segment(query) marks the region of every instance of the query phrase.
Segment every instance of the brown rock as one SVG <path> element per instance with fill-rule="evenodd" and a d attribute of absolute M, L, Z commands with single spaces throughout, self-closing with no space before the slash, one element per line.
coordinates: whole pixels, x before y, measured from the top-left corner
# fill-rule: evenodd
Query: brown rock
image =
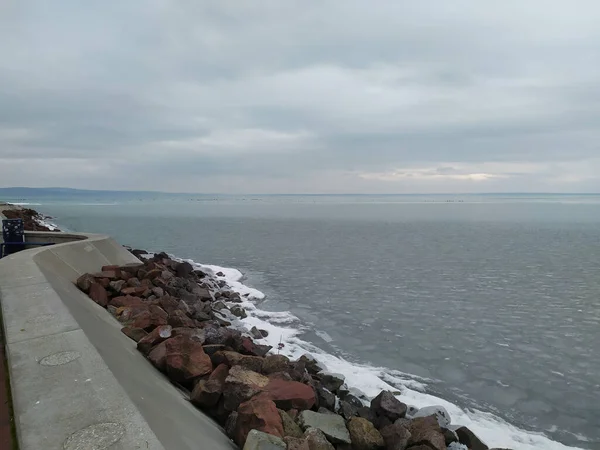
<path fill-rule="evenodd" d="M 225 381 L 229 373 L 229 367 L 224 364 L 221 364 L 212 372 L 208 380 L 204 383 L 198 383 L 193 390 L 190 398 L 193 403 L 204 409 L 208 409 L 216 406 L 223 392 Z"/>
<path fill-rule="evenodd" d="M 310 409 L 315 405 L 316 399 L 315 392 L 311 387 L 299 382 L 293 381 L 287 381 L 279 379 L 270 379 L 265 389 L 269 396 L 275 403 L 277 407 L 284 410 L 293 409 L 303 410 Z"/>
<path fill-rule="evenodd" d="M 204 330 L 196 328 L 184 327 L 177 327 L 173 329 L 173 337 L 181 335 L 185 335 L 202 344 L 204 343 L 205 336 L 204 335 Z M 205 353 L 209 354 L 207 353 L 205 347 Z"/>
<path fill-rule="evenodd" d="M 328 441 L 326 436 L 321 430 L 314 428 L 309 428 L 305 431 L 304 436 L 309 446 L 309 450 L 335 450 L 332 444 Z"/>
<path fill-rule="evenodd" d="M 269 382 L 268 378 L 256 372 L 244 368 L 240 366 L 233 366 L 230 370 L 228 376 L 225 381 L 225 386 L 223 394 L 224 400 L 224 406 L 227 411 L 235 411 L 240 404 L 248 400 L 258 393 L 262 392 Z"/>
<path fill-rule="evenodd" d="M 168 323 L 174 327 L 186 327 L 190 328 L 195 326 L 195 321 L 190 318 L 181 310 L 176 310 L 169 314 Z"/>
<path fill-rule="evenodd" d="M 154 295 L 158 298 L 160 298 L 164 296 L 165 294 L 163 288 L 154 286 L 154 287 L 150 288 L 152 289 L 153 296 Z M 165 309 L 163 305 L 163 309 Z"/>
<path fill-rule="evenodd" d="M 287 436 L 283 438 L 283 439 L 286 444 L 287 448 L 287 450 L 311 450 L 309 446 L 308 441 L 303 438 L 299 438 L 288 436 Z"/>
<path fill-rule="evenodd" d="M 471 430 L 464 426 L 462 426 L 456 430 L 460 443 L 465 445 L 471 450 L 487 450 L 490 448 L 480 440 Z"/>
<path fill-rule="evenodd" d="M 377 416 L 387 417 L 391 422 L 395 422 L 397 419 L 405 417 L 407 409 L 407 405 L 401 402 L 389 391 L 383 391 L 371 401 L 371 408 Z"/>
<path fill-rule="evenodd" d="M 208 374 L 212 372 L 212 364 L 209 356 L 205 354 L 201 344 L 198 342 L 186 336 L 179 336 L 165 340 L 166 352 L 166 370 L 169 377 L 174 381 L 183 384 L 188 384 L 195 378 Z"/>
<path fill-rule="evenodd" d="M 103 271 L 90 274 L 95 278 L 107 278 L 110 280 L 115 280 L 119 278 L 117 275 L 116 271 L 112 270 L 110 271 Z"/>
<path fill-rule="evenodd" d="M 139 341 L 138 340 L 137 349 L 144 354 L 148 354 L 151 350 L 154 347 L 160 343 L 172 337 L 172 327 L 169 325 L 163 325 L 157 327 Z"/>
<path fill-rule="evenodd" d="M 158 345 L 149 353 L 148 358 L 153 365 L 162 372 L 166 372 L 166 357 L 167 355 L 165 342 Z"/>
<path fill-rule="evenodd" d="M 285 411 L 278 409 L 282 421 L 284 432 L 284 436 L 288 437 L 303 438 L 303 433 L 300 427 L 294 421 Z"/>
<path fill-rule="evenodd" d="M 120 292 L 123 296 L 132 296 L 137 297 L 142 295 L 146 292 L 147 288 L 142 286 L 138 287 L 123 287 Z"/>
<path fill-rule="evenodd" d="M 297 409 L 291 409 L 287 411 L 287 414 L 295 421 L 299 413 Z"/>
<path fill-rule="evenodd" d="M 97 278 L 96 281 L 98 283 L 103 287 L 106 289 L 109 287 L 111 281 L 107 278 Z"/>
<path fill-rule="evenodd" d="M 141 298 L 133 296 L 119 296 L 109 300 L 109 304 L 118 308 L 121 307 L 127 307 L 132 306 L 145 305 Z"/>
<path fill-rule="evenodd" d="M 161 315 L 147 309 L 139 314 L 136 314 L 130 325 L 133 327 L 142 328 L 147 331 L 151 331 L 155 328 L 162 325 L 167 325 L 167 319 Z"/>
<path fill-rule="evenodd" d="M 259 357 L 243 355 L 232 351 L 217 351 L 212 358 L 214 364 L 226 364 L 231 367 L 235 366 L 239 366 L 256 372 L 260 372 L 263 366 L 263 359 Z"/>
<path fill-rule="evenodd" d="M 96 282 L 95 281 L 95 279 L 92 274 L 87 273 L 82 275 L 77 279 L 76 284 L 79 289 L 87 294 L 90 291 L 92 283 Z"/>
<path fill-rule="evenodd" d="M 206 353 L 210 356 L 213 361 L 213 364 L 216 365 L 214 362 L 213 357 L 213 355 L 220 351 L 225 351 L 226 349 L 227 348 L 223 345 L 215 344 L 211 345 L 203 345 L 205 352 Z"/>
<path fill-rule="evenodd" d="M 141 287 L 142 284 L 141 284 L 140 280 L 136 277 L 132 277 L 126 281 L 126 285 L 129 287 Z"/>
<path fill-rule="evenodd" d="M 448 446 L 453 442 L 459 442 L 458 434 L 454 431 L 446 428 L 442 428 L 442 433 L 444 436 L 446 445 Z"/>
<path fill-rule="evenodd" d="M 101 271 L 103 272 L 108 271 L 114 271 L 116 272 L 121 270 L 119 265 L 106 265 L 101 267 Z"/>
<path fill-rule="evenodd" d="M 363 418 L 353 417 L 347 423 L 347 427 L 351 438 L 353 450 L 373 450 L 382 449 L 385 445 L 384 439 L 380 433 L 371 422 Z"/>
<path fill-rule="evenodd" d="M 188 262 L 183 261 L 185 262 L 177 263 L 175 266 L 175 270 L 177 277 L 187 278 L 193 271 L 193 266 Z"/>
<path fill-rule="evenodd" d="M 236 426 L 236 443 L 242 448 L 249 432 L 254 429 L 282 438 L 284 435 L 283 425 L 280 416 L 274 403 L 265 396 L 257 396 L 241 404 L 237 410 L 238 414 Z"/>
<path fill-rule="evenodd" d="M 438 422 L 435 416 L 427 416 L 413 419 L 410 424 L 409 431 L 411 435 L 408 441 L 408 446 L 411 447 L 421 445 L 428 446 L 432 450 L 446 450 L 445 439 Z"/>
<path fill-rule="evenodd" d="M 278 372 L 284 372 L 288 370 L 290 361 L 286 356 L 282 355 L 269 355 L 264 358 L 262 365 L 262 374 L 269 375 Z"/>
<path fill-rule="evenodd" d="M 92 300 L 102 307 L 106 307 L 108 303 L 108 294 L 105 288 L 98 283 L 95 282 L 90 285 L 89 295 Z"/>
<path fill-rule="evenodd" d="M 162 270 L 157 268 L 151 270 L 146 273 L 145 278 L 152 280 L 153 280 L 161 275 L 162 271 Z"/>
<path fill-rule="evenodd" d="M 138 342 L 144 337 L 148 334 L 145 330 L 139 328 L 123 327 L 121 330 L 124 334 L 136 342 Z"/>
<path fill-rule="evenodd" d="M 380 431 L 385 443 L 387 450 L 406 450 L 411 434 L 406 427 L 401 424 L 397 422 L 396 423 L 383 427 Z"/>

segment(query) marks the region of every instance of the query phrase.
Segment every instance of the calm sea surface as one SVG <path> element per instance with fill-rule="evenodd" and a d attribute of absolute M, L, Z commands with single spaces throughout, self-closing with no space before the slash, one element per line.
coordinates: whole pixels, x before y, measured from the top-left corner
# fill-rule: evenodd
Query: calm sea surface
<path fill-rule="evenodd" d="M 261 309 L 293 312 L 311 331 L 312 341 L 327 351 L 357 362 L 387 367 L 430 379 L 426 391 L 463 406 L 490 412 L 523 429 L 542 432 L 557 441 L 583 448 L 600 448 L 600 196 L 257 196 L 235 197 L 195 196 L 100 196 L 38 199 L 42 206 L 34 206 L 71 230 L 108 233 L 124 244 L 152 250 L 162 250 L 195 261 L 239 268 L 249 275 L 249 283 L 268 295 Z M 33 202 L 37 199 L 14 199 Z"/>

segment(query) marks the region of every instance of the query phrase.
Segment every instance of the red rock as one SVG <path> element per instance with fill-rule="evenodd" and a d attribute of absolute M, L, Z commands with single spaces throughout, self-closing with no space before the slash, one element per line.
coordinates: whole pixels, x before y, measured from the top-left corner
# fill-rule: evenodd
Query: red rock
<path fill-rule="evenodd" d="M 146 305 L 139 305 L 137 306 L 129 307 L 132 311 L 129 321 L 125 320 L 121 316 L 120 321 L 128 323 L 131 327 L 141 328 L 147 331 L 151 331 L 155 328 L 162 325 L 167 325 L 166 314 L 159 308 L 157 309 L 163 312 L 158 314 L 157 310 L 153 310 L 151 304 L 149 307 Z"/>
<path fill-rule="evenodd" d="M 104 272 L 115 272 L 116 276 L 120 278 L 121 266 L 117 265 L 104 265 L 106 266 L 102 266 L 101 271 Z"/>
<path fill-rule="evenodd" d="M 154 288 L 154 285 L 153 285 L 151 280 L 146 279 L 142 279 L 140 283 L 141 286 L 144 286 L 150 289 Z"/>
<path fill-rule="evenodd" d="M 212 363 L 209 356 L 205 353 L 200 343 L 186 336 L 181 335 L 165 341 L 166 349 L 166 367 L 167 373 L 172 380 L 179 383 L 186 384 L 190 382 L 195 378 L 208 374 L 212 372 Z"/>
<path fill-rule="evenodd" d="M 405 449 L 408 445 L 408 441 L 411 435 L 407 428 L 397 421 L 396 423 L 383 427 L 380 431 L 386 445 L 386 448 L 393 450 L 401 449 Z"/>
<path fill-rule="evenodd" d="M 236 424 L 235 441 L 242 448 L 249 432 L 254 429 L 282 438 L 284 434 L 282 421 L 274 402 L 267 397 L 261 395 L 253 398 L 246 402 L 241 404 L 237 410 L 238 414 Z"/>
<path fill-rule="evenodd" d="M 221 364 L 212 372 L 208 380 L 204 383 L 198 383 L 195 387 L 191 394 L 191 402 L 200 407 L 206 409 L 216 406 L 223 392 L 225 381 L 229 373 L 229 368 L 226 364 Z"/>
<path fill-rule="evenodd" d="M 230 370 L 227 379 L 225 380 L 224 399 L 224 408 L 228 411 L 236 411 L 240 404 L 248 400 L 254 396 L 262 392 L 269 382 L 268 378 L 256 372 L 244 368 L 240 366 L 233 366 Z"/>
<path fill-rule="evenodd" d="M 184 327 L 191 328 L 195 326 L 194 320 L 187 316 L 184 312 L 180 310 L 176 310 L 171 313 L 168 318 L 168 323 L 174 327 Z"/>
<path fill-rule="evenodd" d="M 172 327 L 169 325 L 163 325 L 157 327 L 143 338 L 139 340 L 137 345 L 137 349 L 144 354 L 148 354 L 151 350 L 154 347 L 160 343 L 172 337 Z"/>
<path fill-rule="evenodd" d="M 315 405 L 316 399 L 315 391 L 309 386 L 299 382 L 293 381 L 287 381 L 279 379 L 270 379 L 268 384 L 264 390 L 280 409 L 285 410 L 293 409 L 304 410 L 310 409 Z"/>
<path fill-rule="evenodd" d="M 166 372 L 166 365 L 167 355 L 165 341 L 156 346 L 149 354 L 148 358 L 153 365 L 162 372 Z"/>
<path fill-rule="evenodd" d="M 135 297 L 140 296 L 146 292 L 147 288 L 143 286 L 135 287 L 127 286 L 129 287 L 123 287 L 120 292 L 123 296 L 133 296 Z"/>
<path fill-rule="evenodd" d="M 139 306 L 144 304 L 141 298 L 133 296 L 120 296 L 110 299 L 109 304 L 118 308 L 121 307 Z"/>
<path fill-rule="evenodd" d="M 78 288 L 87 294 L 90 291 L 92 283 L 96 282 L 95 281 L 95 279 L 92 274 L 87 273 L 82 275 L 77 279 L 76 284 Z"/>
<path fill-rule="evenodd" d="M 106 290 L 103 286 L 98 283 L 92 283 L 89 291 L 89 295 L 92 300 L 102 307 L 106 307 L 108 303 L 108 294 Z"/>
<path fill-rule="evenodd" d="M 293 437 L 289 436 L 287 436 L 283 439 L 286 444 L 286 446 L 287 450 L 312 450 L 309 446 L 309 444 L 307 440 Z"/>
<path fill-rule="evenodd" d="M 95 280 L 105 288 L 108 288 L 110 284 L 111 280 L 110 280 L 107 278 L 99 278 Z"/>
<path fill-rule="evenodd" d="M 139 328 L 123 327 L 121 330 L 124 334 L 133 340 L 137 342 L 138 342 L 144 337 L 149 334 L 144 330 Z"/>
<path fill-rule="evenodd" d="M 258 345 L 253 342 L 251 338 L 247 337 L 243 337 L 241 343 L 240 352 L 247 355 L 264 357 L 268 352 L 268 351 L 272 349 L 272 346 L 262 345 Z"/>
<path fill-rule="evenodd" d="M 115 280 L 119 278 L 117 275 L 116 271 L 112 270 L 110 271 L 104 271 L 90 274 L 94 277 L 97 278 L 107 278 L 110 280 Z"/>
<path fill-rule="evenodd" d="M 158 304 L 169 314 L 170 314 L 177 310 L 179 305 L 179 301 L 169 295 L 163 295 L 165 296 L 160 296 L 158 300 Z M 162 292 L 162 288 L 155 287 L 154 289 L 160 289 Z"/>

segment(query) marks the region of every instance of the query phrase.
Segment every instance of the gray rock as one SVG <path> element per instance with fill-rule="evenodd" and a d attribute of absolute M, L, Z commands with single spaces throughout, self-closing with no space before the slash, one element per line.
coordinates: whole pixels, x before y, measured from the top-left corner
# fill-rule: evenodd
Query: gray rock
<path fill-rule="evenodd" d="M 220 301 L 215 301 L 217 302 L 212 303 L 211 308 L 215 311 L 227 310 L 228 308 L 224 302 Z"/>
<path fill-rule="evenodd" d="M 255 326 L 253 326 L 250 330 L 250 335 L 255 339 L 262 339 L 263 337 L 263 336 L 259 329 Z"/>
<path fill-rule="evenodd" d="M 284 437 L 288 437 L 301 438 L 303 437 L 303 433 L 300 427 L 294 421 L 286 412 L 282 410 L 278 410 L 280 417 L 281 417 L 284 431 Z"/>
<path fill-rule="evenodd" d="M 402 424 L 396 423 L 382 428 L 380 431 L 385 443 L 387 450 L 406 450 L 411 434 Z"/>
<path fill-rule="evenodd" d="M 322 431 L 329 441 L 333 443 L 342 443 L 351 444 L 350 436 L 344 420 L 341 416 L 334 414 L 331 415 L 318 413 L 306 410 L 300 413 L 298 420 L 299 424 L 303 430 L 307 430 L 309 428 L 315 428 Z"/>
<path fill-rule="evenodd" d="M 415 413 L 411 418 L 425 417 L 430 416 L 435 416 L 438 421 L 439 425 L 443 428 L 447 428 L 450 424 L 451 420 L 450 416 L 448 412 L 443 406 L 436 405 L 434 406 L 429 406 L 422 408 Z"/>
<path fill-rule="evenodd" d="M 247 314 L 244 308 L 240 307 L 242 306 L 234 306 L 230 309 L 231 313 L 235 316 L 243 319 L 247 317 Z"/>
<path fill-rule="evenodd" d="M 388 419 L 392 422 L 396 421 L 397 419 L 405 417 L 407 409 L 407 405 L 401 402 L 389 391 L 383 391 L 371 401 L 371 408 L 377 416 L 384 417 Z"/>
<path fill-rule="evenodd" d="M 334 411 L 336 403 L 336 396 L 331 391 L 326 388 L 322 386 L 317 386 L 316 390 L 320 406 L 330 411 Z"/>
<path fill-rule="evenodd" d="M 479 437 L 472 432 L 469 428 L 463 426 L 455 430 L 459 438 L 460 443 L 466 445 L 469 449 L 474 450 L 487 450 L 490 448 L 485 444 L 483 443 Z"/>
<path fill-rule="evenodd" d="M 459 440 L 458 436 L 455 431 L 452 430 L 447 428 L 442 428 L 442 434 L 444 435 L 445 441 L 447 446 L 454 442 L 459 442 Z"/>
<path fill-rule="evenodd" d="M 317 412 L 321 414 L 337 415 L 336 414 L 336 413 L 323 407 L 319 407 L 318 411 Z"/>
<path fill-rule="evenodd" d="M 344 375 L 324 371 L 320 371 L 317 375 L 320 379 L 323 386 L 332 392 L 336 392 L 344 383 L 345 379 Z"/>
<path fill-rule="evenodd" d="M 447 446 L 448 450 L 469 450 L 467 446 L 463 444 L 461 444 L 457 442 L 452 442 L 448 447 Z"/>
<path fill-rule="evenodd" d="M 281 438 L 256 430 L 251 430 L 248 434 L 243 450 L 285 450 L 286 446 L 285 442 Z"/>
<path fill-rule="evenodd" d="M 411 418 L 415 417 L 415 414 L 417 414 L 419 410 L 420 409 L 415 406 L 409 405 L 407 405 L 407 410 L 406 417 Z"/>

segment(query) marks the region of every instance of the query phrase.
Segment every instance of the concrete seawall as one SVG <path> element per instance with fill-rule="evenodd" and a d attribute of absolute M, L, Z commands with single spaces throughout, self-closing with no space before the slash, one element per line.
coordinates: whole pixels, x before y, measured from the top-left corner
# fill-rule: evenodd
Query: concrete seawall
<path fill-rule="evenodd" d="M 72 284 L 82 273 L 98 271 L 102 265 L 135 263 L 137 259 L 108 236 L 59 233 L 28 233 L 28 240 L 63 242 L 52 246 L 29 249 L 0 260 L 0 296 L 6 340 L 6 348 L 13 399 L 14 413 L 19 445 L 22 450 L 107 448 L 128 450 L 139 449 L 230 449 L 235 447 L 214 422 L 191 405 L 178 390 L 137 351 L 134 342 L 120 332 L 120 324 Z"/>

